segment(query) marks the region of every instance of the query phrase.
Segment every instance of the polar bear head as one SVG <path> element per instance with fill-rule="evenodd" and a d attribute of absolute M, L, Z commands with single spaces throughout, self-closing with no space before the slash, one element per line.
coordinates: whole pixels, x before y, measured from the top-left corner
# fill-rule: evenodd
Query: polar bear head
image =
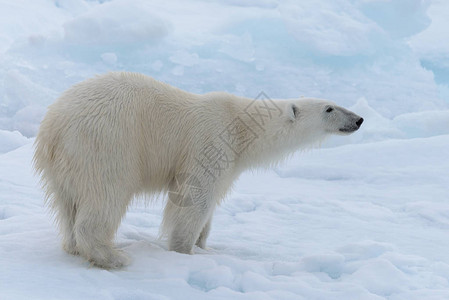
<path fill-rule="evenodd" d="M 332 102 L 324 100 L 310 98 L 288 102 L 285 108 L 287 110 L 286 114 L 294 126 L 295 127 L 300 127 L 298 131 L 302 131 L 303 128 L 312 132 L 316 132 L 318 135 L 327 134 L 348 135 L 358 130 L 363 122 L 363 118 L 352 112 Z"/>
<path fill-rule="evenodd" d="M 329 101 L 311 98 L 303 98 L 299 100 L 292 100 L 282 101 L 284 122 L 287 122 L 288 134 L 285 136 L 298 147 L 305 144 L 314 144 L 321 141 L 328 136 L 333 134 L 340 135 L 348 135 L 358 130 L 363 122 L 363 118 L 352 112 Z"/>

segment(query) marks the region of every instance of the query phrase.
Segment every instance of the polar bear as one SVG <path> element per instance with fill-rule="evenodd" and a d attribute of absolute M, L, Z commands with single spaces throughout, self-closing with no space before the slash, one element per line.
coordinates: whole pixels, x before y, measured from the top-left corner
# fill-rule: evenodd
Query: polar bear
<path fill-rule="evenodd" d="M 68 253 L 80 255 L 95 265 L 104 268 L 118 268 L 128 263 L 127 256 L 112 245 L 115 233 L 133 197 L 139 194 L 165 193 L 168 199 L 164 212 L 161 232 L 167 236 L 169 250 L 191 254 L 194 245 L 204 248 L 210 230 L 212 215 L 216 206 L 224 197 L 237 177 L 245 170 L 274 164 L 295 150 L 317 144 L 330 134 L 349 134 L 357 130 L 364 121 L 361 117 L 329 101 L 308 98 L 274 101 L 263 95 L 256 100 L 235 96 L 221 91 L 199 95 L 186 92 L 141 74 L 121 72 L 112 72 L 80 83 L 67 90 L 49 109 L 41 124 L 35 143 L 34 166 L 41 179 L 49 205 L 55 214 L 63 239 L 63 247 Z"/>

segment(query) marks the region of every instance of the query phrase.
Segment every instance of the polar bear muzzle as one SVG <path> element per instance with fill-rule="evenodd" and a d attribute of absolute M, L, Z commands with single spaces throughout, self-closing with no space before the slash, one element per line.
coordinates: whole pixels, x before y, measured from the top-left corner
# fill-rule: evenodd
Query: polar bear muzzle
<path fill-rule="evenodd" d="M 338 129 L 335 133 L 344 135 L 352 133 L 359 129 L 362 124 L 364 119 L 358 115 L 342 107 L 336 105 L 334 106 L 329 105 L 325 107 L 325 111 L 324 112 L 326 116 L 328 121 L 333 125 L 338 124 L 335 129 Z"/>
<path fill-rule="evenodd" d="M 344 133 L 348 133 L 348 134 L 353 132 L 359 129 L 364 120 L 362 117 L 358 117 L 357 115 L 358 119 L 358 120 L 354 122 L 353 123 L 339 129 L 340 132 Z"/>

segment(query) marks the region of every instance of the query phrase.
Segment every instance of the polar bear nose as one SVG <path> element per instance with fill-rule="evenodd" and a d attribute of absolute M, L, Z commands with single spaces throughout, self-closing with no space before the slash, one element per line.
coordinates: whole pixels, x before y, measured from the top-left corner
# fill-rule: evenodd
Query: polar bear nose
<path fill-rule="evenodd" d="M 361 118 L 356 122 L 357 127 L 358 127 L 359 129 L 362 124 L 364 120 L 365 119 Z"/>

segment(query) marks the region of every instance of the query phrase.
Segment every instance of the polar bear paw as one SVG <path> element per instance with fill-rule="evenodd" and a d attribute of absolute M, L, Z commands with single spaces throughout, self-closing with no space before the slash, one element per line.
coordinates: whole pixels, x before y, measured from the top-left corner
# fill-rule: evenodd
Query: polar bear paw
<path fill-rule="evenodd" d="M 92 254 L 88 256 L 88 260 L 95 266 L 106 269 L 117 269 L 126 266 L 131 262 L 127 255 L 123 252 L 118 250 L 112 249 L 103 248 L 95 250 Z"/>

